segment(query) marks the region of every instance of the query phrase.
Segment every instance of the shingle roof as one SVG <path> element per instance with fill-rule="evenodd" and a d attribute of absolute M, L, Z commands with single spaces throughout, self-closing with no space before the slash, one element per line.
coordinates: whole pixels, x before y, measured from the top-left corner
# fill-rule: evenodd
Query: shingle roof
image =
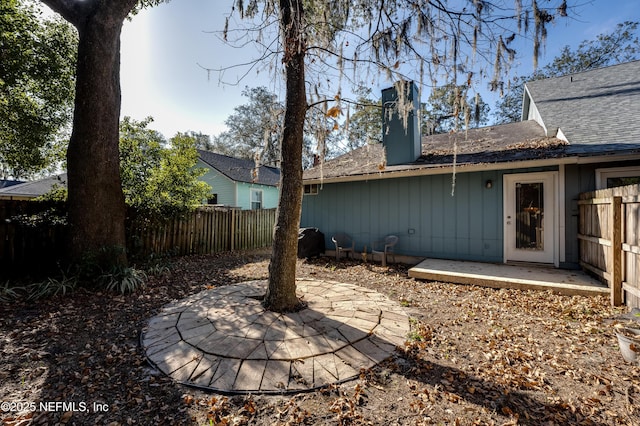
<path fill-rule="evenodd" d="M 278 186 L 280 178 L 280 170 L 269 166 L 260 166 L 258 173 L 258 179 L 254 182 L 253 172 L 255 165 L 254 161 L 245 159 L 236 158 L 203 150 L 198 150 L 199 154 L 201 160 L 234 181 L 250 183 L 256 183 L 271 186 Z"/>
<path fill-rule="evenodd" d="M 640 154 L 640 60 L 561 77 L 533 81 L 526 84 L 531 99 L 539 113 L 546 130 L 533 120 L 487 127 L 454 133 L 422 137 L 422 155 L 416 162 L 386 167 L 383 144 L 367 145 L 304 172 L 304 179 L 325 179 L 409 170 L 448 168 L 453 166 L 454 146 L 456 147 L 456 164 L 460 166 L 490 164 L 568 157 L 583 157 L 614 154 Z M 568 143 L 556 138 L 558 128 L 567 139 Z"/>
<path fill-rule="evenodd" d="M 25 181 L 9 180 L 0 179 L 0 189 L 5 188 L 16 185 L 24 182 Z"/>
<path fill-rule="evenodd" d="M 26 182 L 0 189 L 0 195 L 4 196 L 25 197 L 37 197 L 50 191 L 55 184 L 66 187 L 67 183 L 67 173 L 57 175 L 52 176 L 39 180 Z"/>
<path fill-rule="evenodd" d="M 555 135 L 556 129 L 560 129 L 571 145 L 568 153 L 577 154 L 621 150 L 630 148 L 630 144 L 640 146 L 640 60 L 560 77 L 533 81 L 525 84 L 550 135 Z"/>
<path fill-rule="evenodd" d="M 499 163 L 561 157 L 566 156 L 564 142 L 558 139 L 546 137 L 544 129 L 532 120 L 521 122 L 492 126 L 464 131 L 422 137 L 422 155 L 417 161 L 408 164 L 389 166 L 385 165 L 384 149 L 381 143 L 367 145 L 324 163 L 321 167 L 317 166 L 304 172 L 304 179 L 330 178 L 417 169 L 447 168 L 453 166 L 455 148 L 456 152 L 456 164 L 460 166 L 474 164 Z"/>

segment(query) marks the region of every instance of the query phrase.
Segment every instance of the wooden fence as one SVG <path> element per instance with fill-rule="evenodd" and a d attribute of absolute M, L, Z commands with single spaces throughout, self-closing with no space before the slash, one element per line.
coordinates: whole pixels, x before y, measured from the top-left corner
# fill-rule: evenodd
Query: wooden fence
<path fill-rule="evenodd" d="M 208 254 L 232 250 L 244 250 L 271 246 L 276 215 L 275 209 L 252 210 L 244 210 L 221 208 L 206 206 L 197 209 L 181 218 L 162 222 L 150 222 L 136 216 L 135 212 L 130 211 L 127 220 L 127 250 L 132 256 Z M 45 205 L 29 201 L 12 201 L 0 200 L 0 273 L 12 270 L 28 270 L 37 266 L 42 269 L 53 266 L 64 257 L 64 243 L 67 233 L 66 226 L 49 220 L 35 221 L 25 218 L 40 217 Z"/>
<path fill-rule="evenodd" d="M 128 225 L 128 250 L 137 255 L 147 256 L 151 254 L 172 254 L 176 255 L 207 254 L 232 250 L 242 250 L 266 247 L 272 245 L 273 231 L 275 220 L 275 209 L 251 210 L 223 209 L 212 207 L 202 207 L 182 218 L 162 223 L 149 223 L 142 219 L 131 219 Z"/>
<path fill-rule="evenodd" d="M 55 221 L 56 214 L 48 214 L 42 215 L 43 211 L 52 212 L 56 205 L 49 203 L 39 203 L 26 201 L 0 200 L 0 276 L 15 271 L 28 271 L 49 270 L 55 266 L 64 250 L 64 240 L 66 236 L 66 226 L 59 221 Z M 43 222 L 47 223 L 46 227 Z"/>
<path fill-rule="evenodd" d="M 599 277 L 608 284 L 611 291 L 611 301 L 613 305 L 625 304 L 631 308 L 640 306 L 640 184 L 580 194 L 579 207 L 580 211 L 579 228 L 580 258 L 581 266 Z"/>

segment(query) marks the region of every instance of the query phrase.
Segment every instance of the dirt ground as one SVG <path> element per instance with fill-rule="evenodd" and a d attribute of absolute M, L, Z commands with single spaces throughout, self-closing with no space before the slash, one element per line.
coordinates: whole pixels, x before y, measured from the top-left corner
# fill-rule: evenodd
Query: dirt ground
<path fill-rule="evenodd" d="M 359 379 L 311 393 L 275 396 L 247 395 L 227 396 L 178 385 L 150 368 L 139 345 L 139 334 L 146 321 L 166 303 L 214 286 L 267 277 L 268 251 L 172 259 L 163 273 L 149 278 L 146 288 L 126 297 L 78 290 L 72 297 L 0 306 L 0 416 L 4 425 L 51 424 L 163 425 L 176 424 L 211 425 L 518 425 L 640 425 L 640 368 L 623 360 L 612 327 L 612 319 L 627 311 L 610 307 L 606 297 L 567 297 L 544 292 L 491 289 L 408 279 L 406 265 L 388 267 L 326 258 L 298 261 L 298 276 L 347 282 L 375 289 L 401 304 L 410 316 L 412 329 L 406 343 L 388 360 L 370 371 L 362 371 Z"/>

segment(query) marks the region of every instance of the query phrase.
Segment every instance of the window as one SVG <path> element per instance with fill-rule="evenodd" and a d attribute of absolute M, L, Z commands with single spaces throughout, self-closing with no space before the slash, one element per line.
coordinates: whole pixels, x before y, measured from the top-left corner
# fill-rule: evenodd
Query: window
<path fill-rule="evenodd" d="M 318 184 L 308 184 L 304 185 L 304 195 L 317 195 L 318 193 Z"/>
<path fill-rule="evenodd" d="M 640 166 L 632 166 L 630 167 L 623 167 L 603 169 L 596 169 L 596 185 L 597 189 L 603 189 L 640 183 Z"/>
<path fill-rule="evenodd" d="M 207 204 L 211 204 L 213 205 L 218 204 L 217 198 L 218 196 L 218 194 L 211 194 L 209 198 L 207 200 Z"/>
<path fill-rule="evenodd" d="M 253 189 L 251 191 L 251 209 L 254 210 L 261 209 L 262 207 L 262 191 Z"/>

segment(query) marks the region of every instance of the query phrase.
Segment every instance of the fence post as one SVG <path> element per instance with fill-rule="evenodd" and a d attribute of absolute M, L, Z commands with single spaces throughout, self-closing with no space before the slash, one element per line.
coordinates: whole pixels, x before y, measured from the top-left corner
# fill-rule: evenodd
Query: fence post
<path fill-rule="evenodd" d="M 611 242 L 611 265 L 612 269 L 611 274 L 611 302 L 613 306 L 619 306 L 623 304 L 622 295 L 622 197 L 615 195 L 612 199 L 610 216 Z"/>
<path fill-rule="evenodd" d="M 230 231 L 230 251 L 234 251 L 235 249 L 235 238 L 236 220 L 235 209 L 231 209 Z"/>

